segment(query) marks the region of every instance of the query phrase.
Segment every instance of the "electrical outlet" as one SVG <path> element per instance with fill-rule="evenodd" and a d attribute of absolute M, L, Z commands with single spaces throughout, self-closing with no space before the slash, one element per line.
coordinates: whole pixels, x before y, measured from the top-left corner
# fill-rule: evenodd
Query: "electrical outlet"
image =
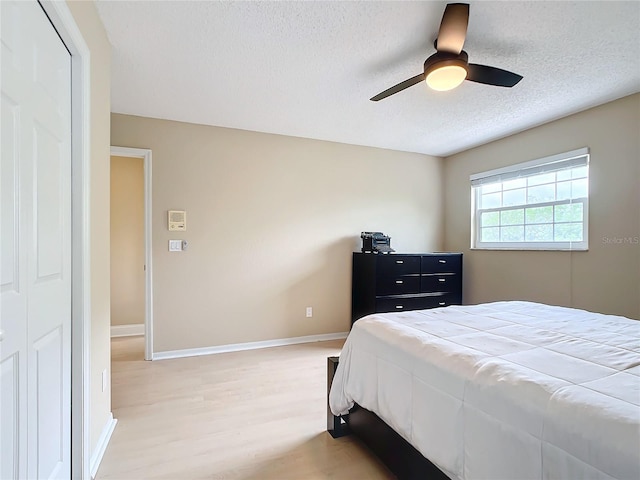
<path fill-rule="evenodd" d="M 105 368 L 102 372 L 102 392 L 105 392 L 107 388 L 107 371 Z"/>
<path fill-rule="evenodd" d="M 309 318 L 313 317 L 313 311 L 312 307 L 306 307 L 306 317 Z"/>

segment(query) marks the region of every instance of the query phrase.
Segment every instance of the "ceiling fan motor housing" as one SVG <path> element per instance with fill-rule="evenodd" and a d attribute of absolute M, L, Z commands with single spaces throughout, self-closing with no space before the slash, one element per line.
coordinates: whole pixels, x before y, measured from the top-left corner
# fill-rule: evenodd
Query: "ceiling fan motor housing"
<path fill-rule="evenodd" d="M 464 68 L 466 72 L 468 69 L 468 54 L 464 51 L 462 51 L 458 54 L 442 51 L 441 52 L 437 52 L 429 57 L 424 64 L 424 73 L 425 77 L 435 70 L 447 66 L 458 66 Z"/>

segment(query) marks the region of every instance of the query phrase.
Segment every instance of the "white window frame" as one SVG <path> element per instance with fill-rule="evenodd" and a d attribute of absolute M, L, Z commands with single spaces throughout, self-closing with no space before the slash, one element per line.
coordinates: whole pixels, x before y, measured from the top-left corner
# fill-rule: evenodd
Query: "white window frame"
<path fill-rule="evenodd" d="M 480 187 L 484 185 L 503 182 L 519 178 L 524 178 L 543 173 L 562 170 L 567 168 L 581 166 L 589 166 L 590 158 L 589 149 L 585 147 L 579 149 L 514 165 L 471 175 L 471 249 L 498 250 L 560 250 L 583 251 L 588 250 L 588 215 L 589 191 L 587 197 L 510 206 L 502 206 L 494 208 L 482 209 L 478 208 L 479 203 Z M 577 203 L 583 203 L 583 241 L 577 242 L 568 241 L 546 242 L 482 242 L 480 238 L 480 221 L 481 213 L 496 211 L 500 212 L 534 206 L 538 207 L 551 206 Z"/>

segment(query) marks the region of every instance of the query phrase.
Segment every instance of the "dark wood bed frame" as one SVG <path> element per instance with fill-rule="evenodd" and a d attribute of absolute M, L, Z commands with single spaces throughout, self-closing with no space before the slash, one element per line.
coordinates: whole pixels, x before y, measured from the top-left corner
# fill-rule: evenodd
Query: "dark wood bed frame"
<path fill-rule="evenodd" d="M 327 430 L 334 439 L 349 434 L 354 434 L 376 455 L 399 480 L 450 480 L 447 476 L 374 413 L 356 404 L 350 411 L 348 415 L 334 416 L 330 410 L 327 402 Z M 327 384 L 327 397 L 339 362 L 339 357 L 328 357 Z"/>

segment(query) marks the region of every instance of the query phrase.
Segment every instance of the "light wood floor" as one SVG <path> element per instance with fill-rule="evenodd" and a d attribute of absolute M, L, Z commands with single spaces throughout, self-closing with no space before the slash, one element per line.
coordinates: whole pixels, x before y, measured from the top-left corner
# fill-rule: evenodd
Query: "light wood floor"
<path fill-rule="evenodd" d="M 112 409 L 118 423 L 99 470 L 97 480 L 122 479 L 227 479 L 240 480 L 285 479 L 391 479 L 395 477 L 351 436 L 333 440 L 326 431 L 326 357 L 339 353 L 343 341 L 331 341 L 188 358 L 148 362 L 143 360 L 143 337 L 126 337 L 112 339 Z"/>

